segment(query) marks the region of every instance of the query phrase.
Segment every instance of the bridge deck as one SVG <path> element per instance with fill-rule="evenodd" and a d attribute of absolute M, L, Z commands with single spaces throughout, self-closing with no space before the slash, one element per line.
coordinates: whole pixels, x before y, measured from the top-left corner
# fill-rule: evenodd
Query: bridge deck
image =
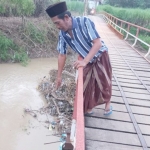
<path fill-rule="evenodd" d="M 142 150 L 143 148 L 139 137 L 144 139 L 149 150 L 150 150 L 150 64 L 128 45 L 125 41 L 118 38 L 115 33 L 113 33 L 102 19 L 94 16 L 89 17 L 94 21 L 97 29 L 101 37 L 109 48 L 109 53 L 113 70 L 113 81 L 112 79 L 113 87 L 112 98 L 113 114 L 106 118 L 103 114 L 104 109 L 104 105 L 99 106 L 94 109 L 94 114 L 90 116 L 85 116 L 85 130 L 86 140 L 85 142 L 86 150 Z M 142 134 L 138 136 L 137 132 L 135 129 L 134 124 L 138 126 Z M 136 120 L 133 125 L 132 115 L 133 111 L 133 117 Z M 131 109 L 132 111 L 131 113 L 127 112 Z"/>

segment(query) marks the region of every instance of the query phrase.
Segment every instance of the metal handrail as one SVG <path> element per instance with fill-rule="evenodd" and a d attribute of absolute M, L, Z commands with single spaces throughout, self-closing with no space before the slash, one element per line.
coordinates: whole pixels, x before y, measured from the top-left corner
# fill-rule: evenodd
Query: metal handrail
<path fill-rule="evenodd" d="M 74 143 L 73 146 L 74 144 L 74 150 L 85 150 L 85 141 L 84 124 L 84 120 L 83 103 L 83 67 L 79 67 L 77 73 L 78 71 L 77 76 L 77 80 L 76 91 L 74 104 L 74 108 L 72 124 L 71 130 L 70 141 Z M 83 59 L 79 57 L 79 60 Z"/>
<path fill-rule="evenodd" d="M 116 19 L 116 25 L 118 21 L 121 21 L 119 22 L 124 23 L 128 25 L 128 32 L 131 26 L 138 28 L 137 29 L 137 35 L 138 37 L 139 30 L 143 30 L 149 32 L 150 32 L 150 29 L 145 28 L 131 23 L 120 19 L 108 13 L 104 12 L 102 13 L 106 15 L 104 16 L 108 16 L 107 17 L 111 19 L 109 20 L 114 20 L 115 21 Z M 122 27 L 123 25 L 123 24 L 120 26 Z"/>
<path fill-rule="evenodd" d="M 135 40 L 132 46 L 133 48 L 136 44 L 138 40 L 139 41 L 145 45 L 149 47 L 148 51 L 144 57 L 147 57 L 150 53 L 150 44 L 149 44 L 145 42 L 139 38 L 138 39 L 139 32 L 140 30 L 144 30 L 145 31 L 150 32 L 150 30 L 140 26 L 127 22 L 116 17 L 115 17 L 112 15 L 105 12 L 101 13 L 103 14 L 99 14 L 102 15 L 104 20 L 109 24 L 114 26 L 114 27 L 117 31 L 117 28 L 121 29 L 119 30 L 120 34 L 123 30 L 126 34 L 126 36 L 124 40 L 128 40 L 127 39 L 129 35 L 132 36 Z M 134 27 L 138 28 L 137 29 L 136 35 L 131 34 L 129 31 L 131 26 Z M 124 23 L 128 25 L 128 26 L 127 30 L 126 30 L 122 28 L 123 24 Z M 117 25 L 118 21 L 122 22 L 121 23 L 121 26 Z"/>

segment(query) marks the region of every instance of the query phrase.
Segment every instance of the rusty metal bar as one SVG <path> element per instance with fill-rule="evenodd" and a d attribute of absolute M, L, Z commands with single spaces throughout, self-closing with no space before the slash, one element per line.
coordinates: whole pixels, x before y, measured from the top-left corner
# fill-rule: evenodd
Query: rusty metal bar
<path fill-rule="evenodd" d="M 118 21 L 116 18 L 116 23 L 117 25 Z"/>
<path fill-rule="evenodd" d="M 130 24 L 128 24 L 127 32 L 128 31 L 129 33 L 130 29 Z"/>
<path fill-rule="evenodd" d="M 139 41 L 149 47 L 149 49 L 147 53 L 147 55 L 146 53 L 144 57 L 146 58 L 150 53 L 150 45 L 147 43 L 143 41 L 136 36 L 135 36 L 127 31 L 121 27 L 117 25 L 106 17 L 107 16 L 103 15 L 105 17 L 103 17 L 106 22 L 111 25 L 112 23 L 114 27 L 115 25 L 115 29 L 117 26 L 120 30 L 120 34 L 122 31 L 123 30 L 126 34 L 126 38 L 125 36 L 124 40 L 128 40 L 127 39 L 129 35 L 135 38 L 134 44 L 131 46 L 134 47 L 137 42 L 138 41 Z M 135 35 L 138 35 L 139 31 L 137 29 L 137 34 Z M 123 23 L 124 22 L 121 22 L 121 26 Z"/>
<path fill-rule="evenodd" d="M 136 37 L 138 37 L 138 35 L 140 30 L 141 29 L 137 28 Z"/>
<path fill-rule="evenodd" d="M 116 18 L 117 20 L 130 25 L 131 26 L 138 28 L 141 30 L 147 31 L 150 32 L 150 29 L 145 28 L 131 23 L 127 22 L 116 17 L 108 13 L 104 12 L 104 14 L 108 14 L 107 15 L 112 17 L 110 18 Z"/>

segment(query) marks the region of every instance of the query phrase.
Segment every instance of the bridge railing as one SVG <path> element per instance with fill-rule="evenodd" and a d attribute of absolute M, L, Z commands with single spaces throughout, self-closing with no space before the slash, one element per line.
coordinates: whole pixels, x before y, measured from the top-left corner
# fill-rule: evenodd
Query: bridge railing
<path fill-rule="evenodd" d="M 84 125 L 84 120 L 83 103 L 83 67 L 79 67 L 81 68 L 78 68 L 78 70 L 76 74 L 76 83 L 77 81 L 76 87 L 76 91 L 74 104 L 74 108 L 72 124 L 71 130 L 70 141 L 75 144 L 73 144 L 74 146 L 74 150 L 85 150 L 85 142 Z M 83 58 L 79 58 L 80 61 Z"/>
<path fill-rule="evenodd" d="M 132 46 L 133 48 L 136 45 L 137 41 L 138 41 L 147 46 L 148 47 L 148 51 L 144 57 L 147 57 L 150 53 L 150 44 L 149 44 L 145 42 L 141 39 L 137 36 L 139 36 L 139 32 L 141 31 L 145 31 L 150 33 L 150 29 L 147 29 L 143 27 L 127 22 L 116 17 L 108 13 L 104 12 L 101 14 L 106 22 L 112 26 L 121 33 L 124 31 L 126 34 L 126 36 L 124 40 L 128 40 L 127 39 L 129 35 L 134 38 L 134 42 Z M 134 35 L 130 33 L 130 28 L 132 27 L 136 28 L 136 35 Z M 127 26 L 127 30 L 123 28 L 123 26 Z"/>

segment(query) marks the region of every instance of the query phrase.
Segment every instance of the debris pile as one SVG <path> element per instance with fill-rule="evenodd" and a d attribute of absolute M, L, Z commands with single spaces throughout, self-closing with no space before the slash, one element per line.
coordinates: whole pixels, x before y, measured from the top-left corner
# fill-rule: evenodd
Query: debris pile
<path fill-rule="evenodd" d="M 60 87 L 56 90 L 55 86 L 55 82 L 57 74 L 57 70 L 51 70 L 49 73 L 49 77 L 44 77 L 40 83 L 38 87 L 38 89 L 44 96 L 47 102 L 47 106 L 43 108 L 42 108 L 38 111 L 41 113 L 42 111 L 48 115 L 54 116 L 55 120 L 51 122 L 47 122 L 49 123 L 49 130 L 52 130 L 54 135 L 60 135 L 64 133 L 70 133 L 71 129 L 72 117 L 74 100 L 76 84 L 75 81 L 75 71 L 72 67 L 72 65 L 66 65 L 62 74 L 62 82 L 61 87 Z M 25 110 L 26 113 L 30 113 L 33 117 L 37 117 L 36 116 L 31 110 L 27 109 L 25 109 Z"/>

